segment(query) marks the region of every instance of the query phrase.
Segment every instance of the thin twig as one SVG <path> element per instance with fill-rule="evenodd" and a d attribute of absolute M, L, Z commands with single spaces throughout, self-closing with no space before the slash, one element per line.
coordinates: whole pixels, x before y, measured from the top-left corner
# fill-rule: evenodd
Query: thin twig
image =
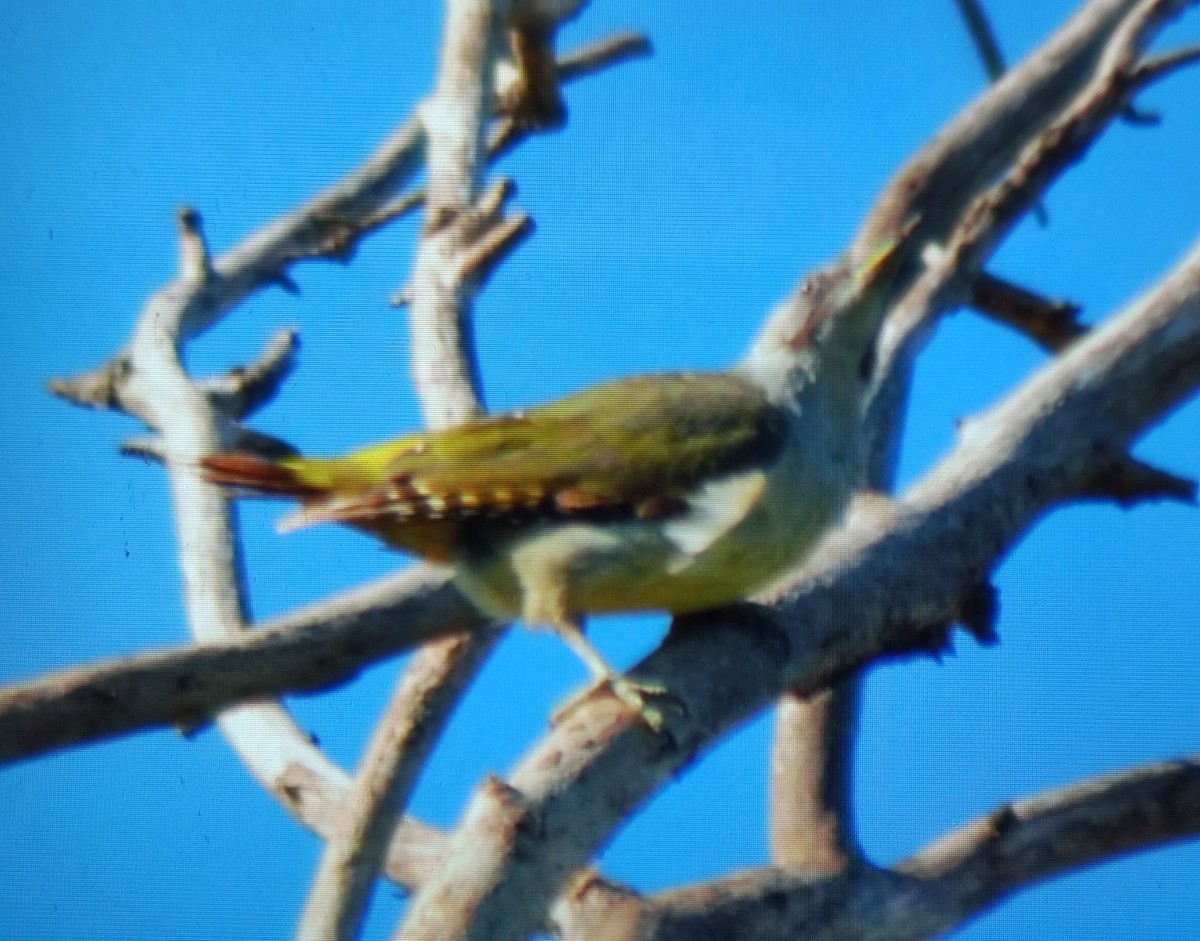
<path fill-rule="evenodd" d="M 652 54 L 653 48 L 648 37 L 639 33 L 618 33 L 570 51 L 559 58 L 557 64 L 557 78 L 564 84 L 619 64 L 647 57 Z"/>
<path fill-rule="evenodd" d="M 486 192 L 476 211 L 476 195 L 487 161 L 483 139 L 491 93 L 492 55 L 503 23 L 491 0 L 452 0 L 447 5 L 443 43 L 434 93 L 419 107 L 428 140 L 425 223 L 413 265 L 411 319 L 413 376 L 428 426 L 439 429 L 468 419 L 482 412 L 482 394 L 470 323 L 472 298 L 482 280 L 471 268 L 471 260 L 497 226 L 509 188 Z M 427 646 L 406 670 L 373 733 L 343 812 L 343 821 L 327 844 L 296 933 L 297 941 L 351 941 L 358 936 L 373 884 L 382 865 L 395 818 L 401 813 L 429 753 L 461 697 L 495 643 L 495 635 L 459 635 Z"/>
<path fill-rule="evenodd" d="M 988 18 L 978 0 L 956 0 L 956 4 L 966 24 L 970 35 L 983 64 L 989 80 L 995 82 L 1004 74 L 1006 66 L 997 40 Z"/>

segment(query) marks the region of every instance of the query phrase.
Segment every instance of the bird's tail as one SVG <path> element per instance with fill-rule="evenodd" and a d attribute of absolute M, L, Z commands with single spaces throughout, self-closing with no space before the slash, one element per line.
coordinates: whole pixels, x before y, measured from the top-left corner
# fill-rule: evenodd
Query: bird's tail
<path fill-rule="evenodd" d="M 244 452 L 233 452 L 208 456 L 201 459 L 200 465 L 205 478 L 211 482 L 257 495 L 269 496 L 312 497 L 321 491 L 301 480 L 295 469 L 287 461 L 273 462 Z"/>

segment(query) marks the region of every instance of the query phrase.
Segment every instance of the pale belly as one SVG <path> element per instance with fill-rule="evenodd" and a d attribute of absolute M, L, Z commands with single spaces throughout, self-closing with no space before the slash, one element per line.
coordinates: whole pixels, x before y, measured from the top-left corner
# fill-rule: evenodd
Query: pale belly
<path fill-rule="evenodd" d="M 768 487 L 759 502 L 740 521 L 698 552 L 684 551 L 670 525 L 661 521 L 637 521 L 601 526 L 582 524 L 549 524 L 494 546 L 494 551 L 458 564 L 458 585 L 480 608 L 495 616 L 544 623 L 587 614 L 655 610 L 684 614 L 741 601 L 798 567 L 822 535 L 842 516 L 850 488 L 836 485 L 814 486 L 811 480 L 802 489 L 809 499 L 798 502 L 795 487 Z"/>

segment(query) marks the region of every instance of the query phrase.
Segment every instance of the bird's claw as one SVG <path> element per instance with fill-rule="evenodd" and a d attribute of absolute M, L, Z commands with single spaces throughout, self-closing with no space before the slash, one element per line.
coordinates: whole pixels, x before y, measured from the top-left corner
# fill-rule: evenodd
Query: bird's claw
<path fill-rule="evenodd" d="M 619 675 L 599 678 L 582 692 L 572 697 L 552 714 L 552 724 L 556 725 L 577 708 L 596 695 L 603 692 L 609 693 L 638 714 L 644 723 L 655 733 L 662 732 L 669 714 L 662 707 L 670 704 L 670 710 L 682 715 L 686 713 L 685 705 L 664 686 Z"/>

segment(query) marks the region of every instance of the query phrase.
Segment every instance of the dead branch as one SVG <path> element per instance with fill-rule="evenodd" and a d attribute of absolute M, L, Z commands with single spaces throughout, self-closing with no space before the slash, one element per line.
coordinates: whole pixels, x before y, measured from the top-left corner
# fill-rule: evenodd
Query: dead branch
<path fill-rule="evenodd" d="M 419 110 L 427 139 L 427 190 L 425 222 L 413 263 L 411 319 L 413 380 L 430 428 L 456 424 L 482 413 L 482 393 L 471 327 L 471 305 L 482 278 L 475 270 L 501 251 L 494 233 L 503 227 L 502 211 L 509 187 L 497 186 L 477 201 L 477 191 L 487 159 L 484 136 L 491 95 L 492 55 L 503 25 L 503 4 L 482 0 L 453 0 L 448 5 L 436 86 Z M 495 634 L 453 636 L 427 646 L 407 668 L 374 731 L 344 807 L 342 822 L 327 842 L 296 932 L 297 941 L 351 941 L 358 937 L 374 883 L 384 861 L 389 838 L 434 744 L 464 692 L 494 645 Z"/>
<path fill-rule="evenodd" d="M 308 607 L 233 637 L 69 669 L 0 689 L 0 762 L 27 759 L 54 749 L 162 726 L 189 728 L 208 722 L 221 709 L 234 703 L 282 694 L 320 691 L 350 680 L 365 667 L 446 634 L 480 631 L 485 622 L 439 571 L 417 567 L 323 603 Z"/>
<path fill-rule="evenodd" d="M 1033 377 L 1024 387 L 969 427 L 960 443 L 929 475 L 893 504 L 865 500 L 808 564 L 797 583 L 769 608 L 744 608 L 736 617 L 692 619 L 678 625 L 662 648 L 632 671 L 638 679 L 664 685 L 686 705 L 686 716 L 668 724 L 668 736 L 654 736 L 615 703 L 603 700 L 575 712 L 524 760 L 510 778 L 521 808 L 506 799 L 503 813 L 517 815 L 497 831 L 490 790 L 476 795 L 451 843 L 448 867 L 415 899 L 409 938 L 521 936 L 539 928 L 534 913 L 545 910 L 565 874 L 579 868 L 626 815 L 722 733 L 788 688 L 817 689 L 871 660 L 940 643 L 966 595 L 1039 517 L 1068 500 L 1105 449 L 1123 446 L 1200 386 L 1200 251 L 1199 246 L 1154 290 Z M 449 878 L 461 875 L 456 857 L 471 856 L 470 899 L 456 891 L 457 914 L 443 920 Z M 461 933 L 434 929 L 455 923 L 466 926 Z"/>
<path fill-rule="evenodd" d="M 362 167 L 305 205 L 259 230 L 234 248 L 213 258 L 204 243 L 198 215 L 188 212 L 181 214 L 180 277 L 148 300 L 128 348 L 100 368 L 75 379 L 59 380 L 51 385 L 54 392 L 80 404 L 119 409 L 140 418 L 161 435 L 153 451 L 167 462 L 172 483 L 189 621 L 196 639 L 219 645 L 243 637 L 245 622 L 239 588 L 238 539 L 222 495 L 195 474 L 198 456 L 218 448 L 223 440 L 242 440 L 247 433 L 234 422 L 241 405 L 222 396 L 223 380 L 216 381 L 216 396 L 192 384 L 180 364 L 178 350 L 257 290 L 274 285 L 296 289 L 288 269 L 297 261 L 319 258 L 347 261 L 358 241 L 398 215 L 414 202 L 401 192 L 424 161 L 430 129 L 423 115 L 404 124 Z M 218 723 L 255 776 L 305 823 L 328 837 L 335 831 L 330 811 L 347 787 L 345 776 L 316 749 L 279 704 L 256 702 L 225 710 Z M 407 885 L 425 879 L 432 855 L 421 847 L 433 832 L 407 819 L 400 824 L 388 858 L 388 871 Z M 247 695 L 257 680 L 250 678 L 240 691 L 210 689 L 182 715 L 189 719 Z M 628 58 L 628 43 L 587 60 L 594 67 Z M 136 699 L 123 668 L 101 681 Z M 489 258 L 476 257 L 463 273 L 478 278 Z M 331 663 L 316 670 L 332 677 L 345 676 L 345 664 Z M 450 142 L 444 152 L 457 151 L 449 162 L 461 168 L 464 149 Z M 158 720 L 142 715 L 118 719 L 139 724 Z M 307 685 L 298 668 L 289 682 Z M 511 243 L 511 236 L 497 241 L 496 251 Z M 150 665 L 179 671 L 179 663 Z M 434 608 L 427 609 L 431 618 L 447 616 Z M 133 715 L 142 707 L 127 702 Z M 148 665 L 133 663 L 134 674 Z"/>
<path fill-rule="evenodd" d="M 774 865 L 812 875 L 834 875 L 862 855 L 854 830 L 851 766 L 861 691 L 856 679 L 850 679 L 808 695 L 786 692 L 777 706 L 771 763 L 769 813 L 771 858 Z"/>
<path fill-rule="evenodd" d="M 850 937 L 910 941 L 942 936 L 999 902 L 1023 885 L 1062 875 L 1102 859 L 1159 846 L 1200 833 L 1200 762 L 1193 758 L 1151 765 L 1083 782 L 1007 805 L 943 837 L 891 871 L 861 866 L 829 879 L 815 879 L 777 868 L 751 870 L 641 901 L 635 913 L 602 937 L 609 941 L 694 941 L 715 936 L 742 936 L 771 941 L 803 937 L 823 941 Z"/>
<path fill-rule="evenodd" d="M 787 687 L 812 690 L 890 650 L 924 648 L 939 642 L 996 562 L 1040 515 L 1073 498 L 1103 453 L 1115 460 L 1132 439 L 1200 383 L 1200 280 L 1200 249 L 1149 295 L 1039 374 L 1003 406 L 971 426 L 959 447 L 897 505 L 868 504 L 811 560 L 802 581 L 779 602 L 776 613 L 742 614 L 740 631 L 690 618 L 634 675 L 670 689 L 687 705 L 686 717 L 668 725 L 669 736 L 656 738 L 599 702 L 554 731 L 515 771 L 510 781 L 520 797 L 492 804 L 495 789 L 479 792 L 453 839 L 446 871 L 417 896 L 403 939 L 517 936 L 539 930 L 539 918 L 567 874 L 582 865 L 627 813 L 716 735 Z M 939 152 L 975 185 L 952 179 L 934 188 L 945 166 L 923 164 L 928 178 L 908 181 L 906 206 L 885 205 L 856 241 L 865 258 L 873 257 L 881 219 L 891 219 L 891 233 L 916 209 L 919 231 L 954 231 L 953 263 L 933 264 L 921 278 L 944 285 L 926 311 L 948 310 L 950 277 L 978 265 L 1008 229 L 1122 109 L 1134 87 L 1126 79 L 1151 31 L 1177 7 L 1147 2 L 1130 10 L 1095 2 L 1027 66 L 1017 70 L 968 112 L 1008 125 L 1003 147 L 975 122 L 958 120 L 938 138 Z M 1071 101 L 1064 72 L 1089 88 L 1046 130 L 1013 89 L 1021 77 L 1057 109 Z M 1029 146 L 1002 183 L 978 196 L 997 174 L 997 163 L 975 156 L 989 171 L 958 165 L 958 156 L 976 137 L 1002 149 L 1010 159 Z M 471 891 L 449 887 L 461 873 L 457 859 L 471 852 Z M 929 193 L 940 191 L 950 205 L 928 205 Z M 854 610 L 853 628 L 838 615 Z M 1007 102 L 1010 110 L 995 114 L 996 101 Z M 943 214 L 960 209 L 963 222 Z"/>

